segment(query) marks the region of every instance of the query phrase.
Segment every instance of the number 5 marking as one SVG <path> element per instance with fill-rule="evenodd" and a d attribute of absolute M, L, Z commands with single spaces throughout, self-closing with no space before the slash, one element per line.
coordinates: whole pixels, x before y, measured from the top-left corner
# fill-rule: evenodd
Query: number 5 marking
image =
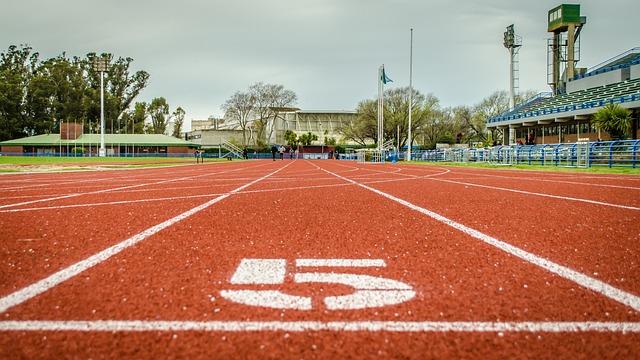
<path fill-rule="evenodd" d="M 347 285 L 356 289 L 352 294 L 340 296 L 329 296 L 324 299 L 325 306 L 330 310 L 348 310 L 395 305 L 412 299 L 415 295 L 415 291 L 407 284 L 399 281 L 386 278 L 367 275 L 343 273 L 300 272 L 294 273 L 294 283 L 323 283 Z M 281 309 L 312 310 L 312 297 L 290 295 L 278 290 L 223 290 L 220 295 L 226 299 L 240 304 Z M 286 259 L 243 259 L 231 278 L 230 283 L 237 285 L 279 285 L 284 283 L 286 272 Z M 299 259 L 295 261 L 297 267 L 387 267 L 383 259 Z"/>

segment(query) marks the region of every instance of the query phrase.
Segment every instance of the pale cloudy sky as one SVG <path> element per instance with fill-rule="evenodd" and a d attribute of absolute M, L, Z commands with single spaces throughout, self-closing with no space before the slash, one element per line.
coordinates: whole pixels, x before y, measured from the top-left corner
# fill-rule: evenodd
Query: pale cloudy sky
<path fill-rule="evenodd" d="M 444 106 L 474 104 L 494 91 L 508 87 L 508 54 L 501 44 L 505 27 L 513 23 L 524 44 L 520 54 L 520 88 L 546 91 L 546 18 L 548 10 L 562 2 L 558 1 L 492 0 L 483 1 L 471 0 L 314 0 L 186 0 L 167 2 L 143 0 L 60 0 L 5 0 L 0 11 L 0 46 L 4 51 L 11 44 L 27 43 L 47 58 L 65 51 L 72 56 L 105 51 L 119 56 L 135 58 L 134 69 L 143 69 L 151 73 L 151 81 L 138 100 L 148 100 L 157 96 L 165 96 L 173 109 L 179 105 L 187 111 L 187 119 L 200 119 L 221 114 L 220 106 L 229 96 L 255 82 L 279 83 L 298 93 L 298 107 L 305 109 L 354 109 L 360 100 L 376 96 L 377 66 L 384 63 L 393 86 L 407 86 L 409 76 L 409 28 L 414 27 L 414 86 L 422 92 L 435 94 Z M 588 22 L 582 32 L 582 60 L 578 65 L 589 67 L 640 44 L 638 21 L 640 0 L 586 0 L 579 2 Z"/>

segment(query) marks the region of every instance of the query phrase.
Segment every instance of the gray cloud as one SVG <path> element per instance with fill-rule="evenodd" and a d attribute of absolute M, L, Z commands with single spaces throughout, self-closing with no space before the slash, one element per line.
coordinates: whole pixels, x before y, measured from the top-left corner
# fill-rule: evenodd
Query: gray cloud
<path fill-rule="evenodd" d="M 69 0 L 56 2 L 40 0 L 21 0 L 4 4 L 0 17 L 4 29 L 0 34 L 0 44 L 5 48 L 11 44 L 29 43 L 44 56 L 54 56 L 64 51 L 74 56 L 93 51 L 107 51 L 136 59 L 133 67 L 151 72 L 151 83 L 141 96 L 141 100 L 148 100 L 156 96 L 165 96 L 173 107 L 180 105 L 187 109 L 187 118 L 204 118 L 211 114 L 220 114 L 220 105 L 231 93 L 257 81 L 280 83 L 298 93 L 300 107 L 308 109 L 353 109 L 360 100 L 375 96 L 377 67 L 384 62 L 394 86 L 406 86 L 408 82 L 409 28 L 414 27 L 414 85 L 423 93 L 435 93 L 444 105 L 474 104 L 495 90 L 506 89 L 508 82 L 508 56 L 502 45 L 502 31 L 512 22 L 525 43 L 520 53 L 521 89 L 546 90 L 546 12 L 561 2 L 552 1 L 466 0 L 454 1 L 362 0 L 198 1 L 186 0 L 167 3 L 146 0 L 132 1 Z M 640 3 L 632 0 L 608 1 L 589 0 L 581 2 L 583 14 L 589 18 L 582 35 L 582 66 L 591 66 L 639 44 L 635 15 L 640 13 Z"/>

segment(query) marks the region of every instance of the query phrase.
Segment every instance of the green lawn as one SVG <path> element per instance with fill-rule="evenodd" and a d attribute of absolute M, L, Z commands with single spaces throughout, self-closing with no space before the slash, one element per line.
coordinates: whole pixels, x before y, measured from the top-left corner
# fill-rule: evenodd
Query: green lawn
<path fill-rule="evenodd" d="M 123 158 L 115 157 L 107 157 L 103 158 L 95 157 L 45 157 L 13 156 L 0 156 L 0 165 L 4 164 L 17 165 L 50 165 L 73 164 L 95 164 L 99 165 L 104 164 L 125 164 L 134 165 L 145 164 L 174 164 L 195 163 L 194 157 L 177 158 L 155 157 Z M 206 162 L 227 161 L 218 159 L 205 159 Z"/>
<path fill-rule="evenodd" d="M 512 170 L 512 169 L 544 171 L 588 173 L 615 174 L 623 174 L 640 175 L 640 168 L 610 168 L 603 166 L 597 166 L 589 168 L 582 168 L 555 166 L 525 165 L 495 165 L 484 163 L 463 163 L 441 162 L 404 161 L 400 164 L 424 165 L 439 166 L 469 167 L 471 168 L 484 168 Z"/>
<path fill-rule="evenodd" d="M 71 171 L 94 170 L 97 168 L 121 169 L 132 168 L 140 168 L 161 167 L 192 164 L 195 164 L 195 158 L 191 157 L 179 158 L 153 157 L 126 158 L 110 157 L 101 158 L 97 157 L 46 157 L 0 156 L 0 173 L 8 173 L 38 171 Z M 208 163 L 229 161 L 225 159 L 204 159 Z"/>

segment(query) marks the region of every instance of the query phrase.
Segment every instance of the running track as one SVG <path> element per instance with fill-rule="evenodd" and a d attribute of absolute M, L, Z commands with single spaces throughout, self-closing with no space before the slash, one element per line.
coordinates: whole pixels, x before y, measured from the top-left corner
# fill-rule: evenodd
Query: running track
<path fill-rule="evenodd" d="M 352 162 L 287 160 L 194 165 L 159 169 L 0 176 L 0 358 L 225 358 L 448 357 L 639 358 L 640 350 L 640 177 L 402 165 L 363 165 Z M 356 293 L 366 294 L 363 298 L 330 304 L 329 299 L 340 299 Z M 253 261 L 264 267 L 252 273 L 241 270 Z"/>

